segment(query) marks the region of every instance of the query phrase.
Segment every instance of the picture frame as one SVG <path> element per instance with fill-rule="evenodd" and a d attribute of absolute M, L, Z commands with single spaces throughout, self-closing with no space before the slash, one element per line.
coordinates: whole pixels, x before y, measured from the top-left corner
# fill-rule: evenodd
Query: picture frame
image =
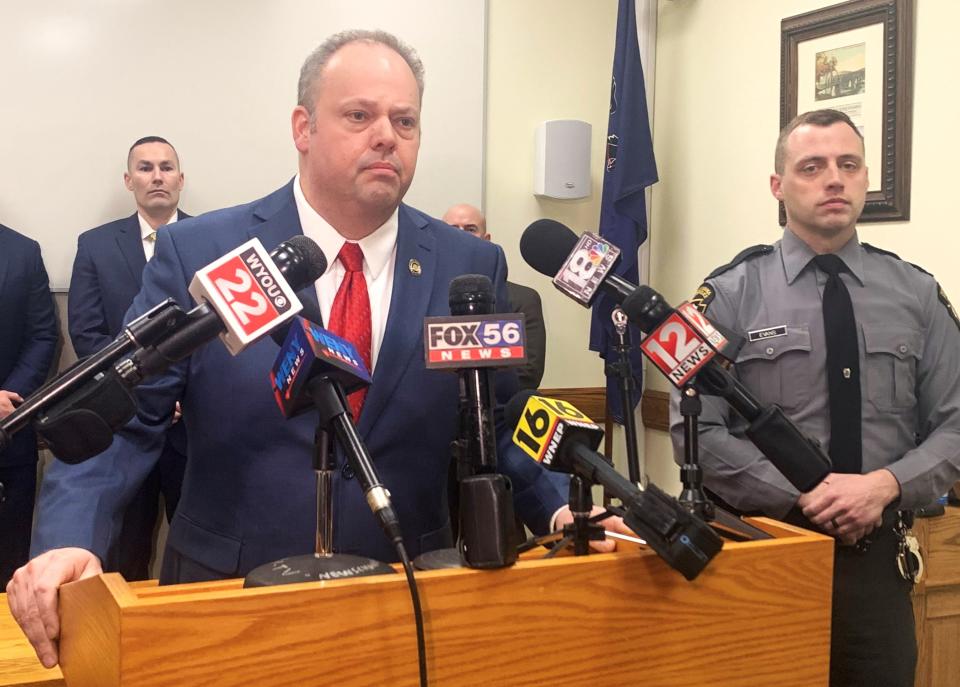
<path fill-rule="evenodd" d="M 847 113 L 864 135 L 866 158 L 870 182 L 860 222 L 903 221 L 910 218 L 910 185 L 912 124 L 914 0 L 852 0 L 843 3 L 783 19 L 781 23 L 781 85 L 780 124 L 782 128 L 800 112 L 826 108 L 838 109 Z M 780 203 L 780 225 L 786 224 L 785 207 Z"/>

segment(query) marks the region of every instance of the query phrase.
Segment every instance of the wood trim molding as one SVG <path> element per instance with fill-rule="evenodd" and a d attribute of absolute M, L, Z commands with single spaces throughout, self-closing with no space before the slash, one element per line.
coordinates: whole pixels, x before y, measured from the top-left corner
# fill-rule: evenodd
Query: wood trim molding
<path fill-rule="evenodd" d="M 645 390 L 642 397 L 641 405 L 641 409 L 644 426 L 648 429 L 653 429 L 663 431 L 669 431 L 669 402 L 670 396 L 669 392 L 653 390 Z"/>
<path fill-rule="evenodd" d="M 607 414 L 606 405 L 605 387 L 582 387 L 574 388 L 563 388 L 541 389 L 536 394 L 545 397 L 563 400 L 573 405 L 598 424 L 605 424 Z"/>
<path fill-rule="evenodd" d="M 538 393 L 543 396 L 565 400 L 575 406 L 599 424 L 605 425 L 607 417 L 604 387 L 578 387 L 576 388 L 564 388 L 542 389 Z M 669 392 L 653 390 L 645 390 L 642 397 L 641 409 L 644 426 L 648 429 L 663 431 L 669 431 Z"/>

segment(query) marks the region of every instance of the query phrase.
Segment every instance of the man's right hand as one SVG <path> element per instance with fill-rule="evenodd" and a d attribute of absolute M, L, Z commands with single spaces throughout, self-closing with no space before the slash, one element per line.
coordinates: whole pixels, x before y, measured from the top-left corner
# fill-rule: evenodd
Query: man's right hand
<path fill-rule="evenodd" d="M 97 575 L 102 572 L 101 562 L 92 552 L 80 548 L 63 548 L 51 550 L 34 558 L 16 571 L 7 586 L 8 602 L 13 616 L 34 648 L 41 663 L 48 669 L 58 664 L 58 642 L 60 631 L 60 623 L 58 611 L 58 589 L 63 584 Z"/>
<path fill-rule="evenodd" d="M 24 400 L 18 393 L 4 390 L 0 390 L 0 419 L 4 419 L 8 415 Z"/>

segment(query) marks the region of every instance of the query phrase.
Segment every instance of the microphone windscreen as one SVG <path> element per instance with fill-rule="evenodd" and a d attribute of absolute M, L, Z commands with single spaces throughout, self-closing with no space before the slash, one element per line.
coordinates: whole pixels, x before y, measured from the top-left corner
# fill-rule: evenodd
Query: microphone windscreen
<path fill-rule="evenodd" d="M 538 390 L 534 389 L 524 389 L 515 394 L 507 403 L 504 408 L 504 418 L 507 426 L 511 432 L 516 428 L 519 423 L 522 413 L 530 397 L 538 394 Z"/>
<path fill-rule="evenodd" d="M 541 219 L 532 223 L 525 229 L 520 242 L 520 252 L 526 263 L 539 272 L 552 278 L 556 275 L 577 243 L 578 239 L 577 234 L 563 224 L 554 220 L 546 219 Z"/>
<path fill-rule="evenodd" d="M 495 294 L 491 280 L 486 275 L 478 274 L 469 274 L 456 277 L 451 282 L 449 289 L 449 305 L 452 315 L 488 314 L 492 313 L 496 302 Z"/>
<path fill-rule="evenodd" d="M 304 235 L 296 235 L 285 241 L 275 248 L 270 254 L 292 288 L 297 291 L 313 283 L 323 275 L 328 265 L 327 259 L 317 244 L 311 239 Z"/>

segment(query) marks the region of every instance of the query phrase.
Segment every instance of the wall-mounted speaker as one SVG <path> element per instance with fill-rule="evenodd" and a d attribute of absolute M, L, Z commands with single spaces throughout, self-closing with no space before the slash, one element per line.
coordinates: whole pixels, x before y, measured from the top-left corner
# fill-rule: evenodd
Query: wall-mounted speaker
<path fill-rule="evenodd" d="M 590 123 L 578 120 L 548 120 L 539 125 L 536 130 L 535 141 L 535 157 L 534 190 L 535 195 L 559 199 L 572 199 L 588 197 L 591 193 L 590 160 L 592 127 Z"/>

